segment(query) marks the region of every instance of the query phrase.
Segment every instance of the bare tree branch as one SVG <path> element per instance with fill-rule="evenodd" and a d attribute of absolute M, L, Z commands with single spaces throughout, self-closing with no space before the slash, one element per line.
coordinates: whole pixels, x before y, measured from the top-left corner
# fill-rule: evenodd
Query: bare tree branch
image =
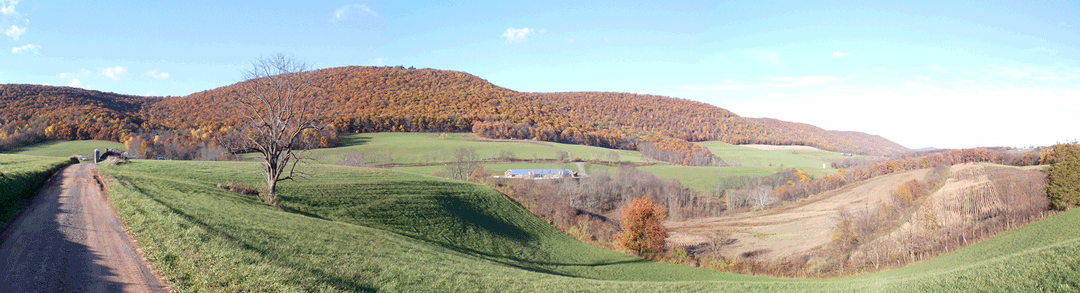
<path fill-rule="evenodd" d="M 263 199 L 267 203 L 277 205 L 276 183 L 285 180 L 293 180 L 297 175 L 296 166 L 302 159 L 299 140 L 305 130 L 318 129 L 318 120 L 321 114 L 313 104 L 320 91 L 310 82 L 309 65 L 290 56 L 278 54 L 269 57 L 261 58 L 252 64 L 252 68 L 244 73 L 244 82 L 240 83 L 239 90 L 233 92 L 237 106 L 237 111 L 244 114 L 246 125 L 240 130 L 247 143 L 246 148 L 259 152 L 264 160 L 263 165 L 268 187 L 268 192 Z"/>

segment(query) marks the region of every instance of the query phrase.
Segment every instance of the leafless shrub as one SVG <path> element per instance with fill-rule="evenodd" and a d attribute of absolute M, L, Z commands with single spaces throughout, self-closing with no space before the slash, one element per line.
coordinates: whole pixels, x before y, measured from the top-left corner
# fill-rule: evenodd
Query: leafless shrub
<path fill-rule="evenodd" d="M 104 161 L 106 164 L 113 165 L 118 165 L 129 162 L 127 161 L 129 160 L 121 156 L 110 156 Z"/>
<path fill-rule="evenodd" d="M 256 189 L 250 186 L 242 184 L 234 183 L 222 183 L 217 185 L 217 187 L 233 192 L 246 195 L 259 197 L 259 193 Z"/>

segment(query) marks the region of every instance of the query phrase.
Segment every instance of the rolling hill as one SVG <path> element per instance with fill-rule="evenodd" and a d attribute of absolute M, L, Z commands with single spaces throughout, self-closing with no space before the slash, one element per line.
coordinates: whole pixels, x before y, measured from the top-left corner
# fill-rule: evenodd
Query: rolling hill
<path fill-rule="evenodd" d="M 609 92 L 523 93 L 496 86 L 476 76 L 461 72 L 430 69 L 408 69 L 401 67 L 362 67 L 355 66 L 316 70 L 308 73 L 320 91 L 308 93 L 323 105 L 325 121 L 340 133 L 366 132 L 471 132 L 490 138 L 532 139 L 639 151 L 652 158 L 683 165 L 711 165 L 713 157 L 709 150 L 692 142 L 720 141 L 732 144 L 806 145 L 832 151 L 877 155 L 900 153 L 910 150 L 881 137 L 857 132 L 829 131 L 811 125 L 763 118 L 745 118 L 722 108 L 689 100 L 659 96 Z M 212 133 L 239 122 L 229 102 L 241 87 L 232 85 L 179 97 L 156 98 L 120 95 L 63 87 L 24 85 L 5 85 L 0 88 L 4 109 L 20 109 L 17 114 L 4 115 L 1 142 L 19 131 L 25 134 L 31 128 L 47 139 L 101 139 L 122 141 L 127 133 L 173 130 L 180 136 L 195 128 Z"/>
<path fill-rule="evenodd" d="M 755 277 L 641 260 L 581 243 L 553 228 L 496 192 L 483 186 L 385 170 L 308 164 L 306 173 L 327 175 L 282 185 L 284 209 L 269 207 L 253 197 L 228 192 L 213 186 L 225 178 L 252 185 L 260 181 L 257 164 L 240 162 L 135 161 L 127 164 L 101 167 L 108 177 L 109 197 L 148 257 L 177 291 L 457 291 L 612 292 L 786 291 L 795 292 L 877 291 L 1070 291 L 1078 289 L 1076 264 L 1080 232 L 1074 225 L 1080 210 L 1069 211 L 941 257 L 881 273 L 833 279 L 783 279 Z"/>

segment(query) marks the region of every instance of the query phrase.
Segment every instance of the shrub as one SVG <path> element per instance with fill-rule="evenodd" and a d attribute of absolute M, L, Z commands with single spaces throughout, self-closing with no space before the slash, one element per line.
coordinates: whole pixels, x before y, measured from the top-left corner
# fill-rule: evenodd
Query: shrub
<path fill-rule="evenodd" d="M 110 165 L 117 165 L 125 163 L 129 162 L 128 161 L 128 159 L 118 155 L 113 155 L 115 156 L 110 156 L 103 162 Z"/>
<path fill-rule="evenodd" d="M 223 183 L 217 185 L 217 187 L 233 192 L 251 196 L 259 196 L 259 192 L 254 188 L 246 185 L 233 183 Z"/>
<path fill-rule="evenodd" d="M 1052 163 L 1048 170 L 1048 174 L 1047 195 L 1050 199 L 1052 205 L 1055 209 L 1064 210 L 1076 207 L 1080 204 L 1080 145 L 1075 141 L 1072 142 L 1056 144 L 1053 148 L 1052 157 Z"/>
<path fill-rule="evenodd" d="M 641 256 L 655 256 L 664 250 L 667 231 L 663 224 L 667 217 L 666 207 L 655 203 L 650 197 L 641 197 L 622 208 L 622 216 L 621 220 L 624 231 L 617 236 L 619 246 L 626 248 Z"/>

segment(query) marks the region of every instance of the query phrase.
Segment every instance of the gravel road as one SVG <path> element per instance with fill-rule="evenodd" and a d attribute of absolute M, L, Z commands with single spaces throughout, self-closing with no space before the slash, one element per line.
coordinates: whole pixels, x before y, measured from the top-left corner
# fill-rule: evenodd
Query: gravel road
<path fill-rule="evenodd" d="M 44 186 L 35 197 L 32 202 L 0 237 L 0 292 L 167 292 L 163 285 L 145 264 L 135 249 L 134 244 L 125 233 L 93 176 L 96 165 L 88 164 L 75 164 L 67 167 Z"/>

